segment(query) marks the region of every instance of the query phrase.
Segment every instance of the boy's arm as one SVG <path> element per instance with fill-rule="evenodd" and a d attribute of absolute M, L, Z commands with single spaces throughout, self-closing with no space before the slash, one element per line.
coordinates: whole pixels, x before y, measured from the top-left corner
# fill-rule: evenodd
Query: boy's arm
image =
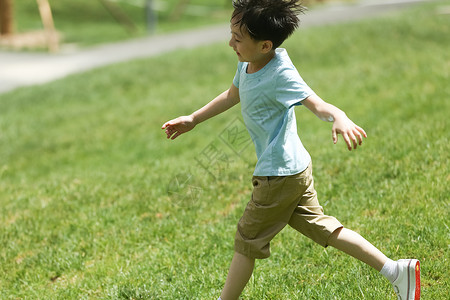
<path fill-rule="evenodd" d="M 318 95 L 313 94 L 302 101 L 302 104 L 306 107 L 322 120 L 330 122 L 333 122 L 332 133 L 332 138 L 335 145 L 338 139 L 336 135 L 340 134 L 342 135 L 347 145 L 349 150 L 352 150 L 352 145 L 355 150 L 358 144 L 362 145 L 362 137 L 367 137 L 365 131 L 350 120 L 343 111 L 321 99 Z"/>
<path fill-rule="evenodd" d="M 232 84 L 230 88 L 219 95 L 214 99 L 206 105 L 188 116 L 182 116 L 167 122 L 161 128 L 165 130 L 167 138 L 175 139 L 180 135 L 191 130 L 198 124 L 227 110 L 235 105 L 240 102 L 239 91 L 237 87 Z"/>

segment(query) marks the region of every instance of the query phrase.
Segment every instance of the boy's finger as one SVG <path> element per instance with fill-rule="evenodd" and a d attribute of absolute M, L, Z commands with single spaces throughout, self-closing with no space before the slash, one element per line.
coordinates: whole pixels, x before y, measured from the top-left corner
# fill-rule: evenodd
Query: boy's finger
<path fill-rule="evenodd" d="M 332 139 L 334 144 L 336 144 L 338 139 L 337 135 L 336 130 L 333 129 L 332 132 Z"/>
<path fill-rule="evenodd" d="M 362 145 L 362 136 L 360 132 L 358 131 L 354 132 L 354 133 L 358 140 L 358 144 L 361 145 Z"/>
<path fill-rule="evenodd" d="M 171 138 L 172 140 L 176 139 L 180 134 L 181 136 L 181 133 L 177 131 Z"/>
<path fill-rule="evenodd" d="M 176 124 L 174 121 L 175 120 L 171 120 L 163 124 L 162 129 L 164 129 L 170 126 L 172 126 Z"/>
<path fill-rule="evenodd" d="M 357 138 L 356 138 L 355 134 L 351 131 L 350 130 L 349 137 L 352 143 L 353 147 L 353 149 L 356 149 L 358 144 Z"/>
<path fill-rule="evenodd" d="M 349 137 L 346 133 L 342 133 L 342 135 L 344 139 L 344 140 L 346 143 L 349 151 L 353 150 L 352 149 L 352 147 L 351 142 Z"/>
<path fill-rule="evenodd" d="M 361 133 L 362 133 L 365 138 L 367 138 L 367 135 L 363 128 L 362 128 L 358 126 L 356 126 L 357 130 Z"/>

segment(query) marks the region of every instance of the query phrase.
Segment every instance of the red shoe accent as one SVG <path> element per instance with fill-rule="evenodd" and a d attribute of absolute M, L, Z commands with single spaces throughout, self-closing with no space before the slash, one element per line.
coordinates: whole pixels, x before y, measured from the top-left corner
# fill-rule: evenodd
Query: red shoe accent
<path fill-rule="evenodd" d="M 415 295 L 414 300 L 420 300 L 420 262 L 417 260 L 415 267 Z"/>

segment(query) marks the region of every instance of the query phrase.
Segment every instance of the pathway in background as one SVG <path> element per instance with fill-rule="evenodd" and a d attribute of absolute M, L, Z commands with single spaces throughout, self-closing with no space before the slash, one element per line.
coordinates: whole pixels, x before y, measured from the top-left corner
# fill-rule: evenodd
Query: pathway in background
<path fill-rule="evenodd" d="M 70 53 L 49 54 L 39 53 L 0 52 L 0 93 L 4 93 L 19 87 L 46 83 L 72 74 L 115 63 L 122 62 L 137 58 L 149 57 L 182 48 L 186 49 L 228 40 L 230 36 L 228 23 L 205 28 L 162 35 L 151 36 L 144 38 L 103 45 Z M 339 4 L 329 5 L 306 13 L 301 19 L 301 28 L 352 21 L 379 15 L 405 8 L 412 4 L 425 1 L 425 0 L 363 0 L 357 4 Z"/>

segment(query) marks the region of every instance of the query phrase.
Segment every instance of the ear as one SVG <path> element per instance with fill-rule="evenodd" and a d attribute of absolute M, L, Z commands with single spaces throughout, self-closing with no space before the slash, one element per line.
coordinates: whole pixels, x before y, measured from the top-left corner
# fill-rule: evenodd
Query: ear
<path fill-rule="evenodd" d="M 261 52 L 265 54 L 271 51 L 273 47 L 273 45 L 272 41 L 268 40 L 265 40 L 261 42 Z"/>

